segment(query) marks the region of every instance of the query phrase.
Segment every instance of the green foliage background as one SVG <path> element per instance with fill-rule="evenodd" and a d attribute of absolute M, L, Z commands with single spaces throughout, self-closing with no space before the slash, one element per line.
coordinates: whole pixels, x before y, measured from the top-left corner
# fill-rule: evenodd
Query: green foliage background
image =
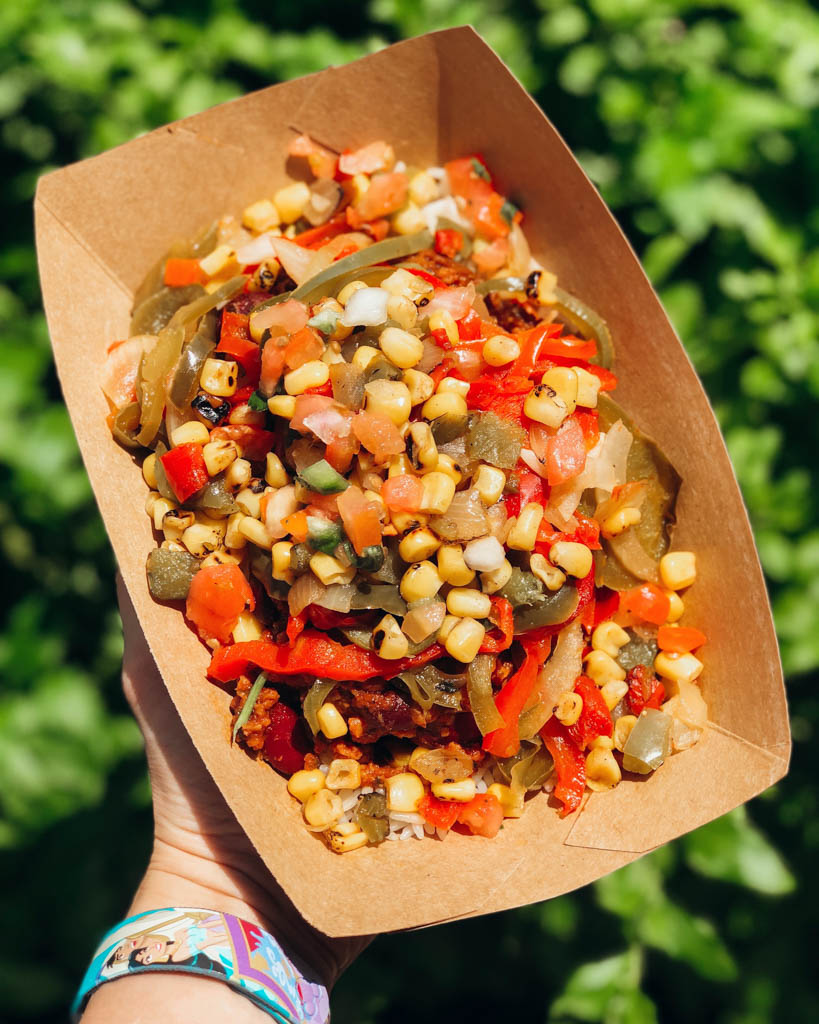
<path fill-rule="evenodd" d="M 60 1021 L 95 940 L 122 912 L 148 855 L 151 810 L 138 737 L 117 685 L 121 640 L 113 606 L 112 561 L 52 370 L 32 244 L 31 199 L 38 174 L 254 88 L 349 60 L 403 37 L 470 21 L 502 55 L 569 141 L 644 260 L 716 406 L 751 515 L 770 587 L 790 690 L 796 753 L 789 778 L 764 797 L 574 895 L 520 910 L 379 941 L 355 965 L 336 990 L 334 1019 L 341 1024 L 411 1021 L 421 1012 L 452 1021 L 514 1019 L 642 1024 L 702 1020 L 741 1024 L 815 1019 L 818 1007 L 812 984 L 816 851 L 819 833 L 811 751 L 819 710 L 814 688 L 819 664 L 819 533 L 816 491 L 819 293 L 819 15 L 807 0 L 378 0 L 343 4 L 266 0 L 8 0 L 0 6 L 1 213 L 4 232 L 0 256 L 0 545 L 4 567 L 0 653 L 0 875 L 6 884 L 0 915 L 0 1016 L 9 1021 Z"/>

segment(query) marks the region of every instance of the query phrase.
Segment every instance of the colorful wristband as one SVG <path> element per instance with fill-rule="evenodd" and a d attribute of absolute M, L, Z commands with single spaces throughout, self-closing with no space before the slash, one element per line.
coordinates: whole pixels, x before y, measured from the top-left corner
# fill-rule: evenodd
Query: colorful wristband
<path fill-rule="evenodd" d="M 147 971 L 189 972 L 221 980 L 246 996 L 281 1024 L 326 1024 L 329 1020 L 329 998 L 324 986 L 307 980 L 295 967 L 272 936 L 256 925 L 229 914 L 191 908 L 169 908 L 144 913 L 127 919 L 108 932 L 98 947 L 72 1005 L 72 1019 L 78 1021 L 89 997 L 100 985 L 121 977 Z"/>

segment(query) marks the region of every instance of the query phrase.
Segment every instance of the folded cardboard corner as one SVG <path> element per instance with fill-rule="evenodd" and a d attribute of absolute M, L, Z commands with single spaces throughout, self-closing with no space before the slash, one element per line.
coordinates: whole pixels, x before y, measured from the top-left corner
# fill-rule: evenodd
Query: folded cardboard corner
<path fill-rule="evenodd" d="M 57 367 L 82 454 L 128 590 L 173 701 L 208 769 L 268 867 L 305 917 L 325 933 L 338 936 L 402 929 L 513 907 L 573 890 L 745 801 L 785 774 L 790 746 L 787 711 L 774 632 L 761 571 L 742 501 L 716 422 L 695 374 L 627 240 L 559 135 L 495 54 L 467 27 L 403 42 L 359 61 L 248 95 L 42 178 L 34 208 L 42 286 Z M 127 336 L 132 295 L 149 269 L 176 237 L 192 236 L 214 217 L 241 209 L 286 181 L 286 147 L 295 127 L 340 150 L 383 137 L 394 143 L 400 158 L 418 164 L 481 151 L 503 187 L 520 201 L 533 253 L 609 321 L 617 350 L 618 398 L 644 429 L 658 440 L 683 476 L 675 546 L 698 551 L 699 580 L 686 597 L 687 620 L 706 629 L 704 688 L 713 725 L 695 748 L 673 757 L 649 780 L 624 782 L 612 793 L 590 795 L 579 814 L 562 821 L 549 797 L 539 796 L 492 841 L 452 834 L 447 839 L 391 843 L 338 857 L 305 828 L 280 776 L 229 742 L 229 696 L 204 678 L 209 656 L 176 610 L 151 601 L 143 568 L 154 537 L 143 510 L 144 488 L 138 464 L 112 441 L 105 424 L 107 405 L 93 379 L 110 342 Z"/>

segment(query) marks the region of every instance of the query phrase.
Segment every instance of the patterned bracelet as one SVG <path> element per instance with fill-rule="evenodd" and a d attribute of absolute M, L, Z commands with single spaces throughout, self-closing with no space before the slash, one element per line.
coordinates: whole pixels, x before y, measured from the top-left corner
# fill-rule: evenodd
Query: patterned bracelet
<path fill-rule="evenodd" d="M 146 971 L 188 972 L 221 980 L 246 996 L 281 1024 L 329 1024 L 329 998 L 324 986 L 307 980 L 296 968 L 273 937 L 256 925 L 226 913 L 187 908 L 169 908 L 144 913 L 128 918 L 106 934 L 97 949 L 72 1005 L 72 1020 L 78 1021 L 90 995 L 101 985 L 118 978 Z"/>

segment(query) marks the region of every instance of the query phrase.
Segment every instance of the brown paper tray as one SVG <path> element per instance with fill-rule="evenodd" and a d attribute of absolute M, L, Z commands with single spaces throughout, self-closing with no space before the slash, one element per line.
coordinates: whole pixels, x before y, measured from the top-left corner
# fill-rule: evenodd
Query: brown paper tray
<path fill-rule="evenodd" d="M 355 63 L 263 90 L 197 115 L 40 179 L 35 205 L 38 254 L 46 310 L 60 379 L 88 472 L 129 592 L 172 698 L 207 767 L 272 873 L 311 924 L 334 936 L 402 929 L 513 907 L 573 890 L 746 801 L 781 778 L 788 768 L 790 737 L 780 663 L 764 583 L 742 500 L 714 417 L 697 377 L 639 263 L 613 218 L 558 134 L 499 59 L 470 28 L 457 28 L 403 42 Z M 697 747 L 673 757 L 654 776 L 642 782 L 626 781 L 611 793 L 590 795 L 578 813 L 562 821 L 547 796 L 538 797 L 492 841 L 453 834 L 444 841 L 390 843 L 338 857 L 302 827 L 299 811 L 278 774 L 229 743 L 229 696 L 204 680 L 209 656 L 176 610 L 151 601 L 143 567 L 154 538 L 143 507 L 144 485 L 136 463 L 113 442 L 105 425 L 106 401 L 95 381 L 107 344 L 127 335 L 132 296 L 148 270 L 176 237 L 192 236 L 214 217 L 269 194 L 287 180 L 284 153 L 294 128 L 340 150 L 385 137 L 401 156 L 419 165 L 481 151 L 504 189 L 523 205 L 532 250 L 562 281 L 608 319 L 617 348 L 618 398 L 644 430 L 658 440 L 683 476 L 674 546 L 697 550 L 700 579 L 686 597 L 687 619 L 708 632 L 703 685 L 713 723 Z"/>

